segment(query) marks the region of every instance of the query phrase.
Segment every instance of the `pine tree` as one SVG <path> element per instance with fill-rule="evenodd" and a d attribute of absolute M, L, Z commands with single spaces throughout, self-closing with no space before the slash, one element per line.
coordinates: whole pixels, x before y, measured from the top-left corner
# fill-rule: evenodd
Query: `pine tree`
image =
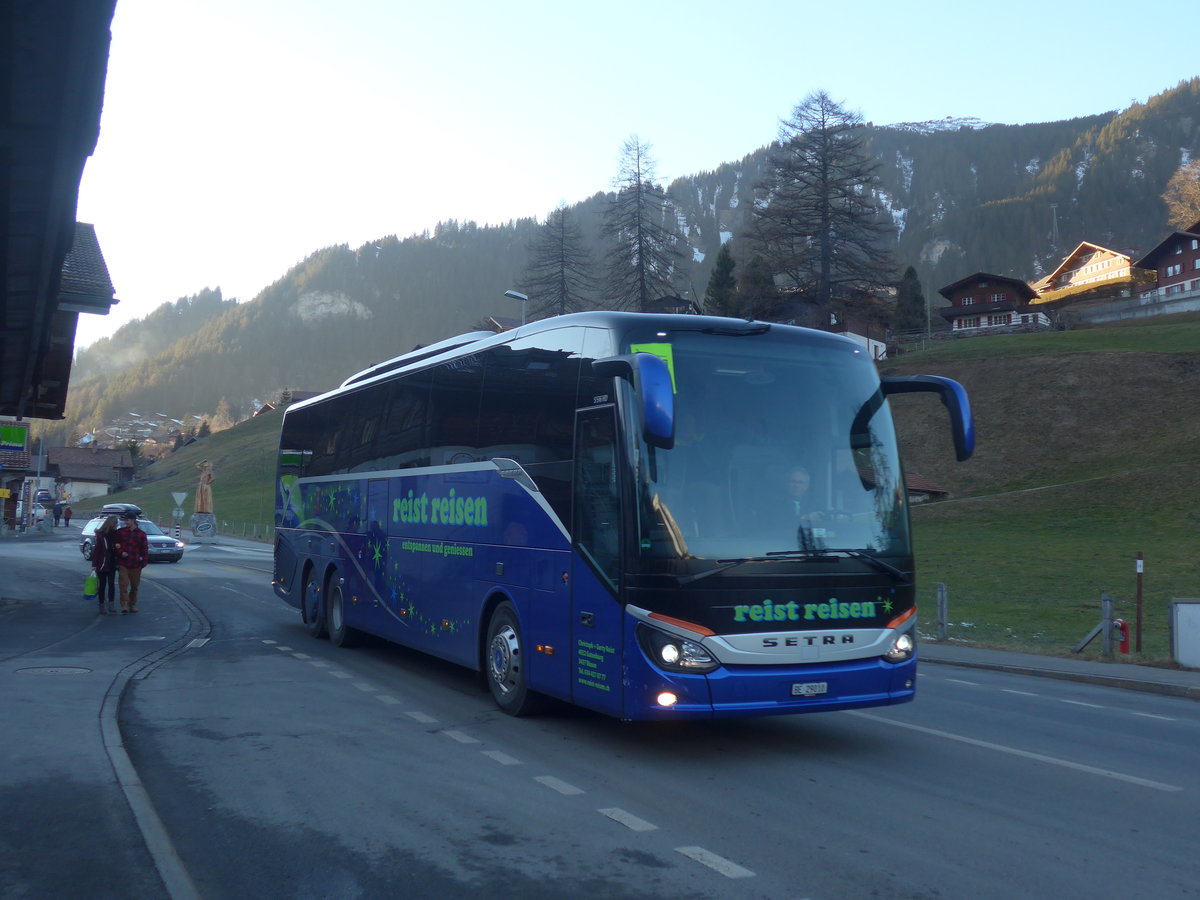
<path fill-rule="evenodd" d="M 750 239 L 788 289 L 816 305 L 823 321 L 837 299 L 844 303 L 892 281 L 892 264 L 887 246 L 891 231 L 874 193 L 878 164 L 869 153 L 862 119 L 835 102 L 823 90 L 810 95 L 793 110 L 792 118 L 782 124 L 779 139 L 770 150 L 766 174 L 760 186 L 763 201 L 755 206 Z"/>
<path fill-rule="evenodd" d="M 737 282 L 733 273 L 735 265 L 729 242 L 725 242 L 721 247 L 717 255 L 704 296 L 704 308 L 708 314 L 723 316 L 737 316 L 739 312 L 738 307 Z"/>
<path fill-rule="evenodd" d="M 897 287 L 896 304 L 893 322 L 894 329 L 898 331 L 908 331 L 925 330 L 927 323 L 926 318 L 927 314 L 924 293 L 915 269 L 910 265 L 906 269 Z"/>
<path fill-rule="evenodd" d="M 654 163 L 649 154 L 650 145 L 632 135 L 623 146 L 616 193 L 605 211 L 603 233 L 612 242 L 607 257 L 606 305 L 614 309 L 649 310 L 651 301 L 674 293 L 672 281 L 681 257 L 676 245 L 676 235 L 666 224 L 669 214 L 665 193 L 654 181 Z"/>
<path fill-rule="evenodd" d="M 592 257 L 577 221 L 564 204 L 553 210 L 531 240 L 528 249 L 527 262 L 519 282 L 521 289 L 532 301 L 530 318 L 534 320 L 584 310 L 588 305 L 588 296 L 595 291 Z"/>
<path fill-rule="evenodd" d="M 781 297 L 769 265 L 761 255 L 755 255 L 745 266 L 738 281 L 738 314 L 747 318 L 762 319 L 775 319 L 779 310 Z"/>

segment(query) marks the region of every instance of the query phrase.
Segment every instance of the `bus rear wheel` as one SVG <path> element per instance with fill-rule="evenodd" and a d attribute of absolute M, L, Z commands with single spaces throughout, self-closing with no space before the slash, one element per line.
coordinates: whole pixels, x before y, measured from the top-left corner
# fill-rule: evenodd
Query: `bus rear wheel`
<path fill-rule="evenodd" d="M 528 688 L 526 677 L 527 671 L 524 648 L 515 611 L 510 603 L 504 602 L 497 607 L 490 619 L 487 634 L 485 667 L 488 684 L 495 701 L 502 711 L 514 716 L 530 715 L 542 710 L 544 706 L 543 698 Z"/>
<path fill-rule="evenodd" d="M 359 632 L 345 623 L 344 596 L 341 586 L 336 580 L 332 580 L 326 591 L 326 624 L 331 642 L 337 647 L 351 647 L 359 642 Z"/>
<path fill-rule="evenodd" d="M 319 594 L 319 587 L 315 574 L 309 574 L 305 582 L 302 598 L 302 617 L 311 636 L 319 639 L 327 636 L 327 630 L 324 612 L 320 607 L 318 600 Z"/>

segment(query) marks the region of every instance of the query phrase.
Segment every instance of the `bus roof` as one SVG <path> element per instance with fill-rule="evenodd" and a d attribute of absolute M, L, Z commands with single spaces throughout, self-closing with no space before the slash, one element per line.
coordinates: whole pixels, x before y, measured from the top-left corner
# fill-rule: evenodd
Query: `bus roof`
<path fill-rule="evenodd" d="M 747 335 L 762 334 L 774 329 L 794 330 L 812 335 L 821 335 L 833 341 L 850 340 L 840 335 L 792 325 L 782 325 L 755 320 L 688 314 L 663 314 L 600 310 L 574 313 L 538 320 L 508 331 L 497 333 L 486 331 L 470 332 L 417 348 L 407 353 L 364 369 L 347 378 L 339 387 L 291 406 L 289 410 L 317 404 L 331 396 L 390 374 L 413 368 L 425 368 L 420 364 L 450 359 L 528 336 L 565 327 L 591 327 L 620 332 L 638 324 L 673 331 L 691 331 L 730 335 Z"/>

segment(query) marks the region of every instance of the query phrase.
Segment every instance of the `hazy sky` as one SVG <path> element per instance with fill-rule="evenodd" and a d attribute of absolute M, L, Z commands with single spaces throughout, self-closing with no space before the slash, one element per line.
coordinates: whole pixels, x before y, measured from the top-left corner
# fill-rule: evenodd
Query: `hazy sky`
<path fill-rule="evenodd" d="M 453 218 L 494 225 L 523 217 L 542 218 L 560 202 L 573 203 L 612 186 L 622 143 L 633 133 L 651 145 L 660 181 L 717 168 L 770 142 L 795 105 L 819 88 L 877 125 L 958 116 L 1010 124 L 1058 120 L 1125 108 L 1200 73 L 1194 54 L 1154 52 L 1154 29 L 1140 31 L 1129 4 L 1100 0 L 1082 6 L 1019 0 L 997 5 L 956 2 L 757 0 L 544 0 L 117 0 L 99 144 L 81 183 L 78 219 L 95 225 L 120 303 L 108 317 L 81 315 L 77 345 L 83 346 L 163 304 L 217 286 L 226 296 L 248 301 L 311 252 L 332 244 L 358 245 L 391 233 L 403 238 Z"/>

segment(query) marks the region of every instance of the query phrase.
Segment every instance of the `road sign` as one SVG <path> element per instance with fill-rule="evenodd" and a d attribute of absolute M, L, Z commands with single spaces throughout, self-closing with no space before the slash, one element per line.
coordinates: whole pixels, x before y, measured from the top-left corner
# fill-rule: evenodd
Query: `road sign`
<path fill-rule="evenodd" d="M 172 515 L 175 520 L 182 520 L 184 517 L 184 511 L 181 507 L 177 507 L 172 511 Z"/>
<path fill-rule="evenodd" d="M 187 496 L 187 492 L 173 492 L 172 496 L 176 504 L 180 506 L 183 504 Z"/>

